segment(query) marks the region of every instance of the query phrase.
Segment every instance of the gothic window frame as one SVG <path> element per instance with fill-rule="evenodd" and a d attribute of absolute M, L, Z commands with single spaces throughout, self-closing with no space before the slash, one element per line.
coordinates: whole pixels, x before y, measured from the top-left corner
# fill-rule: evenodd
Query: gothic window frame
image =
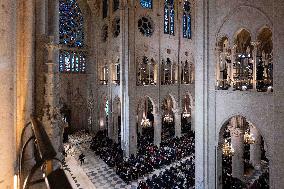
<path fill-rule="evenodd" d="M 192 8 L 190 0 L 185 0 L 183 4 L 183 20 L 182 24 L 183 30 L 183 38 L 191 39 L 192 37 L 192 23 L 191 10 Z"/>
<path fill-rule="evenodd" d="M 72 1 L 63 0 L 59 0 L 59 42 L 60 46 L 59 55 L 59 73 L 86 73 L 86 53 L 84 49 L 85 45 L 84 20 L 84 18 L 78 2 L 76 0 Z"/>
<path fill-rule="evenodd" d="M 153 1 L 151 0 L 140 0 L 140 4 L 142 8 L 148 9 L 152 9 L 153 7 Z"/>
<path fill-rule="evenodd" d="M 164 34 L 175 35 L 175 12 L 174 7 L 175 9 L 175 4 L 174 0 L 164 0 Z"/>
<path fill-rule="evenodd" d="M 102 42 L 105 42 L 103 43 L 107 42 L 109 36 L 108 31 L 108 25 L 106 24 L 104 24 L 101 30 L 101 38 Z"/>
<path fill-rule="evenodd" d="M 118 0 L 113 0 L 112 4 L 113 12 L 116 12 L 119 8 L 120 1 Z"/>
<path fill-rule="evenodd" d="M 118 37 L 120 34 L 121 28 L 120 23 L 120 19 L 121 18 L 118 17 L 114 18 L 112 25 L 112 28 L 113 32 L 112 30 L 113 36 L 114 38 Z"/>
<path fill-rule="evenodd" d="M 140 31 L 141 35 L 145 36 L 146 37 L 151 37 L 153 35 L 154 31 L 154 23 L 151 17 L 149 16 L 141 16 L 138 21 L 137 24 L 138 30 Z M 145 25 L 146 27 L 146 28 L 144 27 Z"/>
<path fill-rule="evenodd" d="M 104 20 L 107 16 L 108 18 L 108 8 L 109 4 L 108 0 L 103 0 L 102 3 L 102 17 Z"/>

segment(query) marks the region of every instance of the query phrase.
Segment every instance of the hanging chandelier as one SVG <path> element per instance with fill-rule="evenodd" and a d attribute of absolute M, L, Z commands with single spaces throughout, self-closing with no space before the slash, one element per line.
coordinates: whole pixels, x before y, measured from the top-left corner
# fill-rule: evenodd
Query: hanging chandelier
<path fill-rule="evenodd" d="M 144 117 L 141 122 L 141 126 L 144 128 L 152 126 L 151 125 L 151 124 L 149 120 L 150 119 L 148 119 Z"/>
<path fill-rule="evenodd" d="M 232 146 L 232 144 L 230 144 L 225 138 L 225 141 L 222 147 L 222 151 L 224 156 L 230 157 L 234 155 L 234 150 Z"/>
<path fill-rule="evenodd" d="M 255 142 L 255 138 L 251 135 L 253 134 L 250 134 L 246 131 L 244 135 L 244 142 L 247 144 L 254 144 Z"/>
<path fill-rule="evenodd" d="M 166 114 L 164 117 L 164 121 L 168 123 L 172 123 L 173 121 L 172 115 L 171 117 L 169 114 Z"/>
<path fill-rule="evenodd" d="M 191 117 L 190 111 L 189 113 L 188 111 L 185 107 L 185 110 L 182 115 L 184 117 L 182 118 L 187 118 Z"/>

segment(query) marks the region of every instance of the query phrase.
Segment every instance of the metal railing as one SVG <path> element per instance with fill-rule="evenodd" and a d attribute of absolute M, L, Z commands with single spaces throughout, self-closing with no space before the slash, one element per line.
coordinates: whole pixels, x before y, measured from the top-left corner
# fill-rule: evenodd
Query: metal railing
<path fill-rule="evenodd" d="M 43 126 L 41 122 L 37 119 L 31 116 L 31 121 L 24 126 L 21 136 L 20 146 L 21 148 L 19 158 L 19 173 L 20 189 L 29 189 L 33 185 L 38 183 L 45 182 L 48 189 L 58 189 L 56 188 L 73 189 L 67 178 L 64 172 L 61 168 L 54 170 L 52 168 L 52 161 L 57 161 L 61 164 L 63 163 L 58 159 L 56 157 L 57 154 Z M 26 151 L 27 147 L 32 141 L 34 143 L 36 152 L 38 151 L 39 157 L 35 158 L 36 163 L 29 172 L 27 177 L 24 180 L 23 175 L 23 163 L 24 165 L 23 157 Z M 24 135 L 26 132 L 26 130 L 30 125 L 32 130 L 32 135 L 24 143 Z M 34 175 L 41 167 L 43 178 L 33 181 L 32 180 Z"/>

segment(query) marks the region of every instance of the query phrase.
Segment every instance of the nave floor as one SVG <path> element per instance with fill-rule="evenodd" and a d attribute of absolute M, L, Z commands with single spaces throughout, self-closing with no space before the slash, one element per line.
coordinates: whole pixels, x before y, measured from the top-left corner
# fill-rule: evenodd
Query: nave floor
<path fill-rule="evenodd" d="M 105 162 L 95 155 L 95 153 L 86 147 L 78 146 L 78 150 L 74 157 L 69 155 L 65 158 L 66 162 L 65 170 L 72 176 L 73 180 L 76 185 L 77 189 L 136 189 L 139 181 L 144 180 L 150 177 L 154 174 L 158 174 L 162 171 L 169 167 L 173 166 L 177 163 L 174 163 L 168 166 L 158 170 L 156 170 L 148 176 L 138 180 L 138 182 L 133 182 L 127 185 L 117 174 L 116 176 L 115 170 L 109 167 Z M 81 167 L 78 157 L 81 151 L 85 156 L 85 162 Z M 87 175 L 88 179 L 85 179 Z M 185 158 L 183 161 L 188 158 Z"/>

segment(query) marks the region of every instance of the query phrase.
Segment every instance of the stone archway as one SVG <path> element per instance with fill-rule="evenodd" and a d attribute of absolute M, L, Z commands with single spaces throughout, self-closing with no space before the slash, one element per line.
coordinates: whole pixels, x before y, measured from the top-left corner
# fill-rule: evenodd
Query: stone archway
<path fill-rule="evenodd" d="M 144 143 L 153 144 L 154 142 L 155 135 L 154 128 L 154 113 L 155 107 L 153 101 L 150 97 L 146 96 L 147 97 L 143 97 L 140 101 L 137 108 L 137 126 L 138 145 Z"/>
<path fill-rule="evenodd" d="M 218 188 L 225 188 L 229 187 L 236 185 L 246 187 L 250 187 L 253 185 L 258 186 L 261 182 L 261 186 L 265 188 L 269 188 L 269 161 L 267 158 L 267 149 L 262 136 L 260 132 L 255 125 L 250 122 L 243 116 L 238 115 L 232 117 L 225 122 L 221 128 L 219 134 L 219 138 L 217 150 L 217 176 Z"/>

